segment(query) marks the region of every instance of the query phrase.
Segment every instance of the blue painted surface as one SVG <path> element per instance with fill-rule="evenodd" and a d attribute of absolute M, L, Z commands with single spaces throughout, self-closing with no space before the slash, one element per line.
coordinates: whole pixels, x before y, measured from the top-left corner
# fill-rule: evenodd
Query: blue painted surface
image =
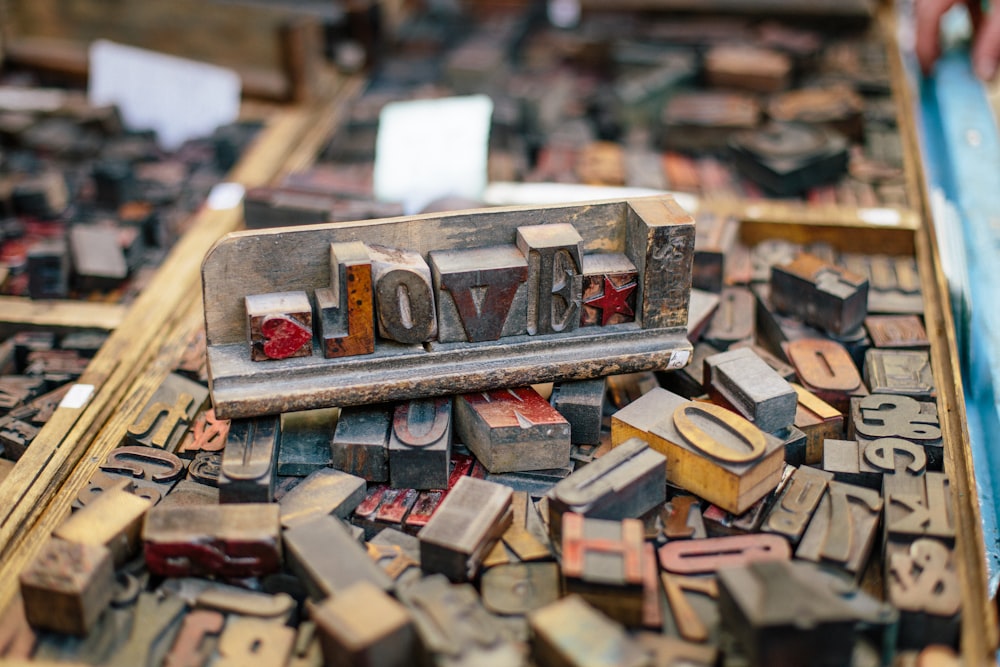
<path fill-rule="evenodd" d="M 962 333 L 960 351 L 972 453 L 975 468 L 986 544 L 990 590 L 995 590 L 1000 579 L 1000 538 L 997 527 L 1000 474 L 1000 414 L 994 387 L 1000 386 L 1000 135 L 983 87 L 973 74 L 967 52 L 959 49 L 947 52 L 938 63 L 933 77 L 920 81 L 921 138 L 929 185 L 954 207 L 956 226 L 948 225 L 948 215 L 935 216 L 938 237 L 949 234 L 963 238 L 966 276 L 950 276 L 957 328 Z M 954 273 L 963 267 L 952 267 Z"/>

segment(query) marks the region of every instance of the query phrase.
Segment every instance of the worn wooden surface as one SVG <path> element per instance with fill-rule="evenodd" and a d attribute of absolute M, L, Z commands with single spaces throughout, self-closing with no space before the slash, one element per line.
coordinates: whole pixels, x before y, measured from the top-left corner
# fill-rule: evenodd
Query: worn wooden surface
<path fill-rule="evenodd" d="M 0 335 L 33 327 L 52 329 L 90 329 L 113 330 L 121 324 L 127 313 L 128 307 L 122 304 L 63 300 L 44 300 L 38 301 L 22 297 L 2 296 L 0 300 Z"/>
<path fill-rule="evenodd" d="M 38 551 L 53 528 L 69 513 L 70 505 L 111 449 L 117 446 L 149 397 L 184 354 L 186 341 L 199 326 L 203 311 L 197 298 L 200 262 L 207 249 L 222 235 L 237 228 L 241 221 L 240 209 L 211 210 L 204 208 L 196 215 L 190 230 L 170 254 L 157 275 L 94 359 L 78 383 L 94 386 L 89 402 L 81 408 L 60 408 L 35 440 L 29 452 L 0 486 L 0 559 L 4 575 L 0 589 L 0 606 L 5 605 L 16 592 L 17 575 Z M 263 134 L 228 178 L 248 186 L 267 183 L 287 169 L 287 161 L 301 154 L 307 141 L 314 140 L 311 150 L 315 153 L 322 138 L 311 131 L 317 126 L 336 121 L 342 97 L 357 90 L 358 81 L 349 79 L 336 97 L 314 107 L 297 109 L 274 115 Z"/>

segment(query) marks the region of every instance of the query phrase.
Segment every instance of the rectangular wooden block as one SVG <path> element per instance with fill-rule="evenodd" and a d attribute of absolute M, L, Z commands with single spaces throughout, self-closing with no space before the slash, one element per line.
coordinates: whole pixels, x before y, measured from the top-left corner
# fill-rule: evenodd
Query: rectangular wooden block
<path fill-rule="evenodd" d="M 784 347 L 784 351 L 799 376 L 800 384 L 806 389 L 845 415 L 849 412 L 851 397 L 867 396 L 868 391 L 851 356 L 844 346 L 833 340 L 818 338 L 807 338 L 788 342 Z"/>
<path fill-rule="evenodd" d="M 570 425 L 532 386 L 519 388 L 467 394 L 456 397 L 454 405 L 455 427 L 458 437 L 491 473 L 559 468 L 568 465 L 570 452 Z"/>
<path fill-rule="evenodd" d="M 512 523 L 511 503 L 513 491 L 503 486 L 470 477 L 461 477 L 427 524 L 418 534 L 421 545 L 421 565 L 427 573 L 442 573 L 454 581 L 467 581 L 475 576 L 483 559 Z"/>
<path fill-rule="evenodd" d="M 909 543 L 921 538 L 934 538 L 949 546 L 955 543 L 955 523 L 952 515 L 949 478 L 943 473 L 928 472 L 921 476 L 899 474 L 884 475 L 882 491 L 885 505 L 884 527 L 885 541 Z"/>
<path fill-rule="evenodd" d="M 417 636 L 412 618 L 407 608 L 388 595 L 381 589 L 366 581 L 361 581 L 340 593 L 317 604 L 309 603 L 310 616 L 316 624 L 325 661 L 329 664 L 377 665 L 387 667 L 403 667 L 412 663 Z"/>
<path fill-rule="evenodd" d="M 606 380 L 602 378 L 587 380 L 560 383 L 554 387 L 550 400 L 552 407 L 567 420 L 570 426 L 571 444 L 580 444 L 595 445 L 600 443 L 601 431 L 606 394 Z"/>
<path fill-rule="evenodd" d="M 798 315 L 806 323 L 820 328 L 835 335 L 847 334 L 861 326 L 867 313 L 868 280 L 808 253 L 802 253 L 791 262 L 772 267 L 771 282 L 771 301 L 779 311 Z"/>
<path fill-rule="evenodd" d="M 263 417 L 254 419 L 238 419 L 231 422 L 222 459 L 218 482 L 221 503 L 267 503 L 273 500 L 277 471 L 277 461 L 280 442 L 280 419 L 276 417 Z"/>
<path fill-rule="evenodd" d="M 386 405 L 375 405 L 342 408 L 331 445 L 331 465 L 336 468 L 363 478 L 370 482 L 384 482 L 389 480 L 388 457 L 388 448 L 392 417 L 392 408 Z"/>
<path fill-rule="evenodd" d="M 708 357 L 704 360 L 706 385 L 711 395 L 719 395 L 741 415 L 763 431 L 773 433 L 792 426 L 798 400 L 791 386 L 749 348 L 739 348 Z"/>
<path fill-rule="evenodd" d="M 886 599 L 900 610 L 899 638 L 898 646 L 903 649 L 917 649 L 932 643 L 955 645 L 959 635 L 962 598 L 954 554 L 944 543 L 930 538 L 920 538 L 910 544 L 889 545 L 885 557 Z"/>
<path fill-rule="evenodd" d="M 590 667 L 594 665 L 593 657 L 603 655 L 614 655 L 618 667 L 641 667 L 649 664 L 647 655 L 631 638 L 622 627 L 591 606 L 578 595 L 570 595 L 531 613 L 528 617 L 531 634 L 531 655 L 538 664 L 551 665 L 557 667 Z"/>
<path fill-rule="evenodd" d="M 312 308 L 307 294 L 303 291 L 289 291 L 277 293 L 246 295 L 245 300 L 247 338 L 250 346 L 250 358 L 254 361 L 277 360 L 312 356 Z"/>
<path fill-rule="evenodd" d="M 918 401 L 911 397 L 886 394 L 873 394 L 862 398 L 854 398 L 851 402 L 848 435 L 863 443 L 885 438 L 898 438 L 921 446 L 926 456 L 926 469 L 934 471 L 943 470 L 943 447 L 942 434 L 935 403 Z"/>
<path fill-rule="evenodd" d="M 800 385 L 793 382 L 791 384 L 797 395 L 797 405 L 794 426 L 806 435 L 807 441 L 803 460 L 798 462 L 791 462 L 799 465 L 820 463 L 822 459 L 824 441 L 828 439 L 840 439 L 844 433 L 844 415 L 826 402 Z"/>
<path fill-rule="evenodd" d="M 932 400 L 936 395 L 934 377 L 931 369 L 929 351 L 921 350 L 870 349 L 865 353 L 864 378 L 872 394 L 890 394 L 910 396 L 919 400 Z"/>
<path fill-rule="evenodd" d="M 635 305 L 638 274 L 634 265 L 628 257 L 622 254 L 604 253 L 583 255 L 583 269 L 582 300 L 580 326 L 605 326 L 635 321 Z"/>
<path fill-rule="evenodd" d="M 317 329 L 324 356 L 330 358 L 370 354 L 374 352 L 374 321 L 372 263 L 370 255 L 364 243 L 356 242 L 330 243 L 330 287 L 319 287 L 314 292 L 317 311 Z"/>
<path fill-rule="evenodd" d="M 731 286 L 723 288 L 720 295 L 718 306 L 707 328 L 701 337 L 706 342 L 722 351 L 727 350 L 736 343 L 751 341 L 754 329 L 756 303 L 752 293 L 748 288 Z"/>
<path fill-rule="evenodd" d="M 285 413 L 280 417 L 281 445 L 278 452 L 277 469 L 278 476 L 289 476 L 304 477 L 331 465 L 331 442 L 340 411 L 336 408 L 327 408 L 314 410 Z"/>
<path fill-rule="evenodd" d="M 366 484 L 364 479 L 332 468 L 322 468 L 309 475 L 278 501 L 282 526 L 286 528 L 315 516 L 333 515 L 346 520 L 358 505 L 364 500 L 366 493 Z"/>
<path fill-rule="evenodd" d="M 805 531 L 814 511 L 825 493 L 828 482 L 834 477 L 831 473 L 804 466 L 796 469 L 787 485 L 769 511 L 761 529 L 765 532 L 777 533 L 785 536 L 793 546 L 797 545 Z"/>
<path fill-rule="evenodd" d="M 143 410 L 136 419 L 128 428 L 126 438 L 128 444 L 153 446 L 175 453 L 188 429 L 197 416 L 208 397 L 208 390 L 201 384 L 174 373 L 170 373 L 152 395 Z"/>
<path fill-rule="evenodd" d="M 415 399 L 398 404 L 394 411 L 388 449 L 390 485 L 395 488 L 433 489 L 447 489 L 452 438 L 452 398 L 440 397 L 429 399 Z"/>
<path fill-rule="evenodd" d="M 124 482 L 102 492 L 82 509 L 74 513 L 53 532 L 54 536 L 73 543 L 96 545 L 101 545 L 109 549 L 116 565 L 122 565 L 136 555 L 140 542 L 140 531 L 145 513 L 153 506 L 153 502 L 126 491 Z"/>

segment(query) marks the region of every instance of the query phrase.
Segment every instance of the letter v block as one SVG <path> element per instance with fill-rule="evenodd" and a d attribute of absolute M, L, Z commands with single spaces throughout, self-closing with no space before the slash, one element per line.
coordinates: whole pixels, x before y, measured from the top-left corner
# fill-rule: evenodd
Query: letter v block
<path fill-rule="evenodd" d="M 531 386 L 487 392 L 466 394 L 457 397 L 454 404 L 455 428 L 460 440 L 470 449 L 489 472 L 498 473 L 566 467 L 569 463 L 570 447 L 570 427 L 568 422 L 540 395 Z"/>

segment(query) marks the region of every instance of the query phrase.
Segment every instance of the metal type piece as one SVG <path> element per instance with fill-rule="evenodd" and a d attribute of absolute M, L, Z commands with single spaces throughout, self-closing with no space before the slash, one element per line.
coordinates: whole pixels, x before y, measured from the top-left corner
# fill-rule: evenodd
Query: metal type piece
<path fill-rule="evenodd" d="M 552 407 L 564 417 L 570 426 L 570 438 L 572 444 L 599 445 L 604 411 L 606 392 L 606 378 L 570 382 L 562 382 L 555 386 L 550 401 Z"/>
<path fill-rule="evenodd" d="M 330 468 L 322 468 L 309 475 L 298 485 L 282 497 L 278 504 L 280 508 L 280 520 L 283 527 L 287 528 L 316 516 L 333 515 L 345 520 L 366 497 L 366 484 L 364 479 Z"/>
<path fill-rule="evenodd" d="M 888 394 L 910 396 L 917 399 L 930 400 L 936 396 L 935 384 L 930 362 L 929 351 L 921 350 L 869 349 L 865 355 L 864 370 L 864 378 L 872 394 Z"/>
<path fill-rule="evenodd" d="M 820 328 L 835 335 L 845 335 L 861 326 L 867 314 L 868 280 L 862 277 L 808 253 L 800 253 L 793 261 L 772 267 L 770 296 L 772 304 L 780 311 L 797 315 L 806 323 Z"/>
<path fill-rule="evenodd" d="M 570 595 L 529 614 L 528 618 L 531 631 L 531 656 L 537 664 L 558 667 L 605 667 L 613 664 L 619 667 L 643 667 L 648 664 L 648 658 L 626 633 L 622 627 L 591 606 L 579 596 Z"/>
<path fill-rule="evenodd" d="M 580 326 L 607 326 L 635 321 L 636 294 L 638 275 L 634 264 L 625 255 L 606 253 L 583 255 L 582 266 L 583 275 Z"/>
<path fill-rule="evenodd" d="M 899 647 L 905 649 L 922 647 L 929 643 L 955 645 L 958 638 L 960 617 L 962 605 L 961 590 L 954 558 L 950 550 L 942 543 L 929 538 L 921 538 L 906 546 L 887 547 L 886 562 L 887 600 L 900 609 Z"/>
<path fill-rule="evenodd" d="M 114 577 L 111 551 L 102 545 L 76 543 L 52 537 L 19 577 L 20 589 L 26 617 L 31 627 L 80 636 L 88 633 L 111 600 L 114 587 Z"/>
<path fill-rule="evenodd" d="M 452 399 L 445 397 L 430 399 L 416 399 L 404 402 L 395 407 L 388 448 L 390 485 L 395 488 L 442 489 L 447 488 L 450 469 L 450 456 L 452 437 Z"/>
<path fill-rule="evenodd" d="M 884 475 L 883 480 L 883 492 L 885 514 L 883 524 L 886 541 L 909 543 L 921 538 L 934 538 L 950 546 L 955 542 L 955 521 L 952 515 L 949 478 L 943 473 L 928 472 L 919 477 L 900 473 Z"/>
<path fill-rule="evenodd" d="M 515 245 L 508 245 L 448 251 L 433 251 L 429 254 L 438 311 L 438 340 L 443 343 L 488 341 L 527 333 L 527 289 L 528 267 L 526 258 Z"/>
<path fill-rule="evenodd" d="M 367 247 L 362 242 L 330 243 L 330 286 L 316 289 L 315 296 L 317 309 L 318 333 L 325 358 L 346 357 L 373 353 L 375 348 L 373 298 L 373 277 L 372 264 Z"/>
<path fill-rule="evenodd" d="M 404 344 L 418 344 L 436 338 L 438 330 L 434 295 L 430 268 L 419 252 L 368 244 L 368 253 L 372 262 L 372 271 L 379 336 Z"/>
<path fill-rule="evenodd" d="M 271 504 L 241 503 L 228 505 L 180 507 L 155 507 L 148 512 L 142 533 L 147 566 L 151 572 L 164 576 L 185 576 L 216 575 L 230 577 L 260 576 L 280 569 L 282 561 L 279 514 L 279 506 Z"/>
<path fill-rule="evenodd" d="M 792 341 L 785 346 L 785 352 L 799 376 L 801 385 L 807 390 L 831 405 L 841 413 L 848 414 L 851 398 L 869 394 L 848 351 L 840 344 L 831 340 L 815 338 Z"/>
<path fill-rule="evenodd" d="M 582 237 L 568 222 L 544 225 L 524 226 L 517 229 L 517 247 L 526 258 L 528 265 L 527 288 L 527 331 L 530 336 L 572 331 L 579 326 L 583 283 L 582 268 Z"/>
<path fill-rule="evenodd" d="M 711 394 L 720 396 L 738 412 L 761 430 L 772 434 L 792 426 L 797 406 L 797 397 L 792 387 L 750 349 L 740 348 L 708 357 L 704 360 L 706 385 Z"/>
<path fill-rule="evenodd" d="M 791 557 L 791 551 L 786 540 L 778 535 L 754 534 L 669 542 L 658 549 L 659 562 L 665 571 L 677 574 L 702 574 L 715 572 L 723 568 L 757 562 L 768 561 L 788 561 Z"/>
<path fill-rule="evenodd" d="M 189 426 L 195 419 L 208 397 L 208 391 L 203 385 L 171 372 L 156 390 L 133 424 L 129 426 L 126 439 L 129 445 L 146 445 L 161 448 L 175 453 Z"/>
<path fill-rule="evenodd" d="M 312 309 L 307 293 L 300 291 L 250 295 L 245 297 L 247 339 L 250 347 L 250 358 L 254 361 L 277 360 L 312 356 Z"/>
<path fill-rule="evenodd" d="M 457 396 L 454 403 L 455 429 L 458 437 L 491 473 L 537 470 L 565 467 L 569 464 L 570 441 L 570 425 L 532 386 Z"/>
<path fill-rule="evenodd" d="M 326 664 L 361 665 L 385 667 L 402 667 L 412 664 L 416 649 L 417 635 L 411 615 L 407 608 L 374 585 L 364 579 L 320 603 L 307 602 L 310 615 L 316 625 Z"/>
<path fill-rule="evenodd" d="M 883 500 L 877 491 L 836 481 L 829 481 L 826 493 L 821 500 L 796 550 L 796 558 L 836 566 L 852 574 L 857 578 L 862 575 L 872 548 L 883 504 Z"/>
<path fill-rule="evenodd" d="M 361 477 L 370 482 L 384 482 L 389 480 L 388 459 L 388 447 L 390 431 L 392 423 L 392 413 L 389 407 L 384 405 L 350 407 L 342 409 L 333 437 L 331 447 L 333 467 Z"/>
<path fill-rule="evenodd" d="M 262 417 L 253 419 L 238 419 L 231 422 L 223 454 L 218 483 L 221 503 L 267 503 L 273 501 L 280 436 L 280 423 L 278 417 Z"/>
<path fill-rule="evenodd" d="M 284 531 L 284 541 L 291 569 L 304 583 L 312 599 L 318 601 L 330 596 L 336 596 L 358 581 L 364 580 L 387 592 L 393 588 L 393 582 L 369 556 L 366 551 L 351 534 L 343 522 L 333 516 L 325 515 L 301 522 Z M 331 558 L 330 554 L 336 554 L 337 558 Z"/>
<path fill-rule="evenodd" d="M 111 552 L 114 563 L 120 566 L 136 555 L 138 551 L 141 526 L 144 515 L 154 505 L 152 501 L 139 497 L 125 490 L 123 485 L 118 485 L 114 488 L 105 490 L 80 510 L 73 514 L 53 532 L 54 536 L 73 543 L 105 546 Z"/>
<path fill-rule="evenodd" d="M 418 534 L 421 546 L 421 565 L 425 572 L 444 574 L 454 581 L 465 581 L 475 576 L 483 559 L 512 523 L 511 501 L 513 492 L 506 487 L 470 477 L 461 477 L 427 524 Z"/>
<path fill-rule="evenodd" d="M 666 458 L 650 448 L 640 439 L 632 438 L 588 465 L 581 468 L 554 486 L 548 494 L 549 524 L 554 541 L 559 539 L 563 514 L 569 512 L 593 518 L 618 520 L 638 517 L 666 501 Z"/>

